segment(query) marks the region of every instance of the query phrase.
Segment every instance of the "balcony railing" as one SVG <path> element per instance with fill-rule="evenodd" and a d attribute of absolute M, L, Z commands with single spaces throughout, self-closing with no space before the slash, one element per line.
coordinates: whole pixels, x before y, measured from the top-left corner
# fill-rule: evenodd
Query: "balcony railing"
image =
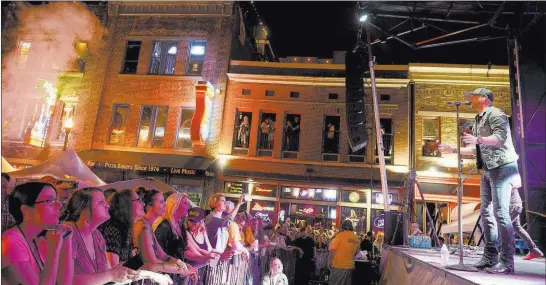
<path fill-rule="evenodd" d="M 292 131 L 285 131 L 284 136 L 284 138 L 283 151 L 294 152 L 299 152 L 299 150 L 300 132 Z"/>
<path fill-rule="evenodd" d="M 241 128 L 240 126 L 235 126 L 234 129 L 232 145 L 233 149 L 233 154 L 238 154 L 247 155 L 248 153 L 250 134 L 250 127 L 245 127 Z"/>
<path fill-rule="evenodd" d="M 323 153 L 334 154 L 339 154 L 339 137 L 340 133 L 339 131 L 335 131 L 331 132 L 330 131 L 326 131 L 325 133 L 324 131 L 323 142 Z"/>
<path fill-rule="evenodd" d="M 258 149 L 265 150 L 271 150 L 273 149 L 274 137 L 274 130 L 268 130 L 264 132 L 263 133 L 261 128 L 260 127 L 258 134 Z"/>

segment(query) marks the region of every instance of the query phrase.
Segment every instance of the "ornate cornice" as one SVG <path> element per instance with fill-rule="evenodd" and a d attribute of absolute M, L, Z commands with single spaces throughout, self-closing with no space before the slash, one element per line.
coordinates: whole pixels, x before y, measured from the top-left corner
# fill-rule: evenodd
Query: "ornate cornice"
<path fill-rule="evenodd" d="M 170 1 L 135 1 L 133 2 L 117 2 L 112 5 L 117 5 L 115 13 L 120 16 L 149 16 L 156 15 L 167 16 L 171 15 L 184 16 L 232 16 L 233 2 L 222 2 L 218 1 L 210 2 L 204 2 L 182 1 L 178 2 Z"/>

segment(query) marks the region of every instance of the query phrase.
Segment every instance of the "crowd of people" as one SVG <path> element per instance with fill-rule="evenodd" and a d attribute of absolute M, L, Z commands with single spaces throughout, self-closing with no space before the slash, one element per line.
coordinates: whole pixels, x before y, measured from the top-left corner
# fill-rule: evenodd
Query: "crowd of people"
<path fill-rule="evenodd" d="M 239 207 L 249 199 L 246 195 L 241 195 L 236 203 L 229 201 L 220 193 L 212 195 L 207 205 L 210 210 L 194 207 L 186 194 L 177 192 L 163 193 L 153 189 L 109 189 L 104 191 L 94 187 L 72 190 L 67 196 L 66 189 L 50 178 L 9 187 L 10 181 L 9 175 L 2 173 L 2 205 L 4 214 L 2 220 L 2 283 L 9 284 L 103 284 L 110 282 L 128 283 L 141 279 L 164 284 L 163 274 L 167 274 L 175 284 L 181 284 L 185 278 L 197 281 L 197 267 L 204 264 L 214 267 L 220 261 L 231 260 L 232 264 L 278 250 L 293 251 L 298 257 L 296 261 L 296 284 L 307 284 L 316 273 L 317 265 L 315 260 L 317 251 L 337 250 L 332 241 L 341 233 L 334 227 L 327 229 L 320 224 L 303 226 L 295 224 L 288 220 L 273 227 L 271 223 L 264 223 L 262 219 L 252 217 L 245 212 L 239 212 Z M 281 260 L 273 257 L 269 263 L 270 271 L 260 280 L 254 280 L 253 284 L 288 284 Z M 379 251 L 381 246 L 374 241 L 380 240 L 381 235 L 368 234 L 360 236 L 358 250 Z M 140 259 L 142 264 L 133 270 L 127 265 L 136 259 Z"/>

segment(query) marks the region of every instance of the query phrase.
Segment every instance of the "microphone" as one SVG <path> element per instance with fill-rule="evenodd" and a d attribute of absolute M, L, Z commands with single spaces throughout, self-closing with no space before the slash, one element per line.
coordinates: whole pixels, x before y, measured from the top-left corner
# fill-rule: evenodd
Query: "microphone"
<path fill-rule="evenodd" d="M 448 101 L 447 103 L 448 105 L 463 106 L 467 106 L 471 105 L 471 102 L 467 101 Z"/>

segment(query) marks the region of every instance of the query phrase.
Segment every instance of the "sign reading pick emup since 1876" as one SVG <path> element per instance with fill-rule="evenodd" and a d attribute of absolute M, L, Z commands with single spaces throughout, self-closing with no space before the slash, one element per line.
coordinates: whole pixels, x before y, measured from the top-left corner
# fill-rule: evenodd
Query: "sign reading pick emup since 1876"
<path fill-rule="evenodd" d="M 107 162 L 98 162 L 88 161 L 87 164 L 88 167 L 115 169 L 124 170 L 129 170 L 146 172 L 150 172 L 161 173 L 182 175 L 193 176 L 201 176 L 214 177 L 215 173 L 204 170 L 200 170 L 184 168 L 166 167 L 132 164 L 111 163 Z"/>

